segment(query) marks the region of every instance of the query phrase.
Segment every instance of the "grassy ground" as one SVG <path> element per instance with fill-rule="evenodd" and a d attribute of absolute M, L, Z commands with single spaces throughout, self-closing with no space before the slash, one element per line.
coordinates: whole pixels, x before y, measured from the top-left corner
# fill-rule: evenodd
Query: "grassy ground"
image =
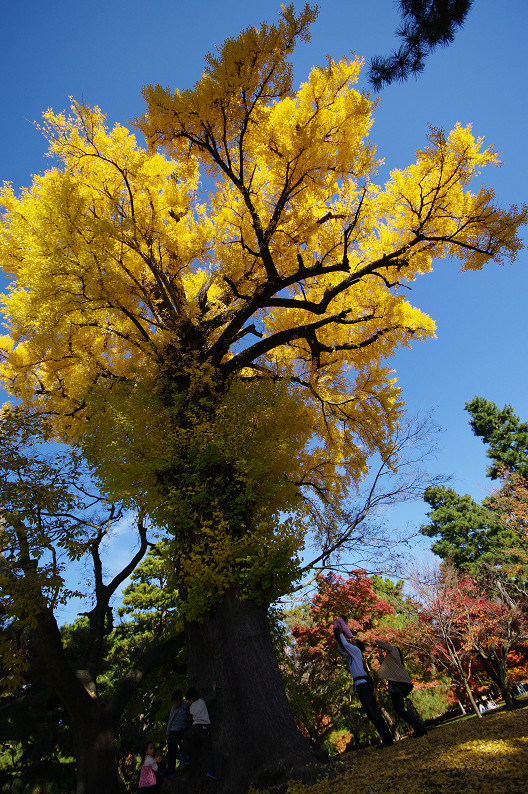
<path fill-rule="evenodd" d="M 528 794 L 528 705 L 511 712 L 501 711 L 488 713 L 481 719 L 465 719 L 430 730 L 428 735 L 417 740 L 407 739 L 397 743 L 392 747 L 379 751 L 374 748 L 358 753 L 346 753 L 331 765 L 335 774 L 311 786 L 291 782 L 286 794 L 372 794 L 379 792 L 402 794 L 433 794 L 440 792 L 503 794 Z"/>

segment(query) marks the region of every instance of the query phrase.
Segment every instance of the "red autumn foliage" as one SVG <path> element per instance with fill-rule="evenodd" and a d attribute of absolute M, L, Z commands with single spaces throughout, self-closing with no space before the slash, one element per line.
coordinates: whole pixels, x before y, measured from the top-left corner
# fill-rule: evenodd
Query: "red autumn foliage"
<path fill-rule="evenodd" d="M 331 628 L 337 617 L 341 615 L 345 617 L 350 628 L 354 632 L 364 633 L 370 631 L 383 616 L 394 612 L 394 608 L 375 593 L 370 579 L 363 570 L 350 571 L 350 577 L 346 579 L 339 575 L 331 574 L 318 577 L 317 585 L 318 589 L 311 603 L 308 625 L 299 625 L 292 627 L 292 633 L 297 642 L 300 657 L 305 661 L 318 661 L 329 654 L 336 647 Z"/>
<path fill-rule="evenodd" d="M 460 574 L 449 566 L 445 566 L 436 579 L 418 587 L 417 594 L 422 606 L 415 628 L 415 642 L 430 652 L 436 663 L 448 670 L 465 690 L 474 710 L 479 713 L 471 690 L 475 688 L 474 675 L 478 670 L 483 671 L 500 690 L 507 705 L 512 706 L 508 670 L 513 660 L 512 652 L 522 653 L 523 643 L 528 637 L 528 600 L 524 595 L 516 599 L 510 595 L 506 586 L 496 577 L 483 582 Z"/>

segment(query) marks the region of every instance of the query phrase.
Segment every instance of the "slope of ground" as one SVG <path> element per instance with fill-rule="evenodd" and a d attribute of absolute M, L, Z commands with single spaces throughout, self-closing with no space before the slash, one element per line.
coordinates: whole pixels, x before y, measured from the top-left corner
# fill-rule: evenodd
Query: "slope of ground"
<path fill-rule="evenodd" d="M 401 794 L 433 794 L 440 792 L 503 794 L 528 794 L 528 708 L 524 707 L 511 712 L 501 711 L 487 714 L 481 719 L 466 719 L 431 730 L 428 735 L 417 740 L 407 739 L 397 743 L 392 747 L 379 751 L 374 748 L 358 753 L 347 753 L 332 763 L 332 774 L 311 786 L 293 782 L 285 789 L 285 794 L 350 794 L 357 791 L 363 794 L 377 794 L 381 792 L 397 792 Z"/>

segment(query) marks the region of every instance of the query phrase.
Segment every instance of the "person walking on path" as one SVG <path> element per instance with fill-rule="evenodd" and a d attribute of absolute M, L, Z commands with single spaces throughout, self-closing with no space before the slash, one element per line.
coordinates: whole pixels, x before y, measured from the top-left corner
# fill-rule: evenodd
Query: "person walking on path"
<path fill-rule="evenodd" d="M 376 640 L 376 646 L 386 653 L 380 653 L 380 660 L 381 664 L 378 673 L 379 680 L 388 680 L 388 689 L 395 713 L 414 729 L 413 738 L 418 738 L 426 734 L 427 732 L 421 719 L 405 707 L 405 700 L 413 688 L 413 684 L 409 674 L 404 665 L 400 648 L 382 640 Z"/>
<path fill-rule="evenodd" d="M 356 692 L 366 715 L 380 736 L 382 748 L 390 746 L 395 742 L 375 699 L 373 683 L 365 668 L 363 660 L 364 645 L 359 639 L 354 638 L 343 618 L 339 618 L 334 625 L 334 636 L 337 642 L 341 654 L 347 662 Z M 345 636 L 345 632 L 351 636 L 350 642 Z"/>

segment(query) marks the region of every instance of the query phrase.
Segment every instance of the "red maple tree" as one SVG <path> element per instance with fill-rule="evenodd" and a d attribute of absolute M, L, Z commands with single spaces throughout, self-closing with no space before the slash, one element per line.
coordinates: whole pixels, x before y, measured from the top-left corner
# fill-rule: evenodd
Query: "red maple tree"
<path fill-rule="evenodd" d="M 508 708 L 513 705 L 510 689 L 508 670 L 510 658 L 520 647 L 528 636 L 528 598 L 512 598 L 498 575 L 486 581 L 464 576 L 447 564 L 441 568 L 433 578 L 415 586 L 420 603 L 418 618 L 414 625 L 414 642 L 431 656 L 436 664 L 445 668 L 465 691 L 475 713 L 480 714 L 473 692 L 475 685 L 475 672 L 483 670 L 500 691 Z"/>

